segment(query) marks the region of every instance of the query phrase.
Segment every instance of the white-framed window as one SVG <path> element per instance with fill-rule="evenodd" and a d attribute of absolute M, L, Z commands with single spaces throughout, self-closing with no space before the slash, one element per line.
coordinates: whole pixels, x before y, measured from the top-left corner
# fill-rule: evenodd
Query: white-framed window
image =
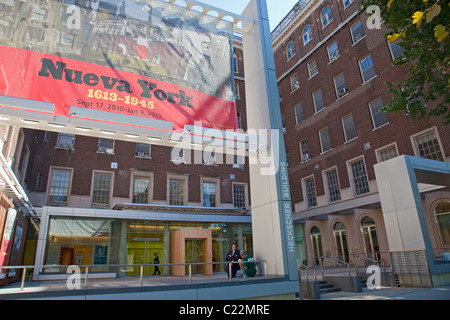
<path fill-rule="evenodd" d="M 98 148 L 97 152 L 111 154 L 115 153 L 114 152 L 114 140 L 112 139 L 103 138 L 99 138 L 98 143 Z"/>
<path fill-rule="evenodd" d="M 434 128 L 418 134 L 412 137 L 415 154 L 418 157 L 440 161 L 445 161 L 443 150 L 437 132 L 435 128 Z"/>
<path fill-rule="evenodd" d="M 363 83 L 364 83 L 374 78 L 376 75 L 373 62 L 371 55 L 368 55 L 368 56 L 360 60 L 359 62 Z"/>
<path fill-rule="evenodd" d="M 304 179 L 303 178 L 303 183 L 305 195 L 306 201 L 307 199 L 307 204 L 308 208 L 316 207 L 317 205 L 317 197 L 315 183 L 314 176 L 311 176 Z"/>
<path fill-rule="evenodd" d="M 351 113 L 342 118 L 342 125 L 344 133 L 345 141 L 348 142 L 353 140 L 357 138 L 357 134 L 356 129 L 354 122 L 353 114 Z"/>
<path fill-rule="evenodd" d="M 353 43 L 356 43 L 366 36 L 365 31 L 363 23 L 360 19 L 359 21 L 350 27 L 351 34 L 353 41 Z"/>
<path fill-rule="evenodd" d="M 321 19 L 323 28 L 324 28 L 330 24 L 333 20 L 333 17 L 332 12 L 330 6 L 327 6 L 322 10 L 321 15 Z"/>
<path fill-rule="evenodd" d="M 348 7 L 348 6 L 354 2 L 354 0 L 343 0 L 344 5 L 344 9 Z"/>
<path fill-rule="evenodd" d="M 294 110 L 296 122 L 296 126 L 297 125 L 303 122 L 304 120 L 302 104 L 301 102 L 299 103 L 298 103 L 294 106 Z"/>
<path fill-rule="evenodd" d="M 75 136 L 74 134 L 64 133 L 59 133 L 58 136 L 56 147 L 56 148 L 69 149 L 73 149 L 74 147 L 75 140 Z"/>
<path fill-rule="evenodd" d="M 315 108 L 315 113 L 316 113 L 324 109 L 325 107 L 323 100 L 322 92 L 321 89 L 317 89 L 319 90 L 314 91 L 312 95 Z"/>
<path fill-rule="evenodd" d="M 376 150 L 376 154 L 378 163 L 392 159 L 398 156 L 398 151 L 396 143 L 394 143 Z"/>
<path fill-rule="evenodd" d="M 328 52 L 329 60 L 330 63 L 336 60 L 340 56 L 337 41 L 334 41 L 332 44 L 327 47 Z"/>
<path fill-rule="evenodd" d="M 247 184 L 241 183 L 234 183 L 232 184 L 233 194 L 233 202 L 234 208 L 240 209 L 244 209 L 247 208 Z"/>
<path fill-rule="evenodd" d="M 363 194 L 370 193 L 367 174 L 365 166 L 364 158 L 359 158 L 348 163 L 349 167 L 349 171 L 351 175 L 351 179 L 354 192 L 356 196 Z"/>
<path fill-rule="evenodd" d="M 217 182 L 204 180 L 202 182 L 202 199 L 203 207 L 217 207 L 217 203 L 216 194 L 218 194 L 218 186 L 219 184 Z"/>
<path fill-rule="evenodd" d="M 340 74 L 333 79 L 334 81 L 337 99 L 338 99 L 344 96 L 348 93 L 348 90 L 346 84 L 345 78 L 343 73 Z"/>
<path fill-rule="evenodd" d="M 309 149 L 308 144 L 308 140 L 305 138 L 299 142 L 300 153 L 301 157 L 301 163 L 306 162 L 310 160 Z"/>
<path fill-rule="evenodd" d="M 292 59 L 296 54 L 295 49 L 295 45 L 294 41 L 290 41 L 287 46 L 286 48 L 287 56 L 288 61 Z"/>
<path fill-rule="evenodd" d="M 294 75 L 290 77 L 291 92 L 292 92 L 298 89 L 299 87 L 299 83 L 297 74 Z"/>
<path fill-rule="evenodd" d="M 110 203 L 112 196 L 113 177 L 113 173 L 109 172 L 95 171 L 93 172 L 92 193 L 92 202 L 91 206 L 94 208 L 109 208 Z"/>
<path fill-rule="evenodd" d="M 184 189 L 185 181 L 181 179 L 171 179 L 173 178 L 169 179 L 169 205 L 179 206 L 183 206 L 185 204 L 185 200 Z"/>
<path fill-rule="evenodd" d="M 66 206 L 68 203 L 68 199 L 70 195 L 71 184 L 72 180 L 73 169 L 69 168 L 57 168 L 51 167 L 50 172 L 48 191 L 48 204 L 53 205 Z"/>
<path fill-rule="evenodd" d="M 140 143 L 136 143 L 136 151 L 135 156 L 141 158 L 151 158 L 151 148 L 150 144 Z"/>
<path fill-rule="evenodd" d="M 321 146 L 321 152 L 323 153 L 328 151 L 332 149 L 331 144 L 328 128 L 329 127 L 326 127 L 319 130 L 319 138 Z"/>
<path fill-rule="evenodd" d="M 238 59 L 236 53 L 234 53 L 233 58 L 233 69 L 234 73 L 238 73 L 239 72 L 238 67 Z"/>
<path fill-rule="evenodd" d="M 310 25 L 307 25 L 303 30 L 302 34 L 303 36 L 303 42 L 305 46 L 313 39 L 312 29 Z"/>
<path fill-rule="evenodd" d="M 370 102 L 369 103 L 369 107 L 372 120 L 373 128 L 376 129 L 389 123 L 386 115 L 382 110 L 384 108 L 384 104 L 381 97 L 377 99 Z"/>
<path fill-rule="evenodd" d="M 387 41 L 391 55 L 393 61 L 397 59 L 398 57 L 403 55 L 404 50 L 402 46 L 401 45 L 401 40 L 398 41 L 394 43 Z"/>
<path fill-rule="evenodd" d="M 325 185 L 327 192 L 329 203 L 341 200 L 341 195 L 339 181 L 337 170 L 337 168 L 331 168 L 333 169 L 326 170 L 323 174 Z"/>
<path fill-rule="evenodd" d="M 308 66 L 309 78 L 311 78 L 318 74 L 318 70 L 317 63 L 315 59 L 309 61 L 307 65 Z"/>
<path fill-rule="evenodd" d="M 133 175 L 133 186 L 132 203 L 141 204 L 147 204 L 149 203 L 149 199 L 151 187 L 151 182 L 152 180 L 150 176 L 139 175 L 138 173 L 137 173 Z"/>

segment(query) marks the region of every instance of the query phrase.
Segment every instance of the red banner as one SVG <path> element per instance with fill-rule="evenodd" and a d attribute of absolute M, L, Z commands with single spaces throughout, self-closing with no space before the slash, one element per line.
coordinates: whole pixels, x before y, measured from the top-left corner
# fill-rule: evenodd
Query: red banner
<path fill-rule="evenodd" d="M 186 125 L 193 125 L 195 121 L 201 121 L 204 127 L 214 128 L 222 130 L 238 128 L 235 102 L 222 99 L 191 89 L 103 66 L 28 50 L 4 46 L 0 46 L 0 95 L 52 103 L 55 105 L 54 115 L 69 116 L 70 107 L 80 107 L 88 109 L 173 122 L 173 129 L 182 129 Z"/>

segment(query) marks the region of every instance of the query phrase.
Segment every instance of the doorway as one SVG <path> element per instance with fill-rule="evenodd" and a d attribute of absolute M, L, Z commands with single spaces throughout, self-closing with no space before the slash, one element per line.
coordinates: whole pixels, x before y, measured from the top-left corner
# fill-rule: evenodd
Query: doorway
<path fill-rule="evenodd" d="M 320 261 L 322 256 L 323 256 L 322 246 L 320 229 L 318 227 L 314 227 L 311 231 L 311 241 L 313 249 L 314 262 L 316 266 L 320 265 Z"/>
<path fill-rule="evenodd" d="M 361 223 L 361 230 L 362 234 L 365 253 L 368 258 L 375 260 L 380 261 L 380 257 L 379 248 L 375 223 L 373 219 L 369 217 L 365 217 Z"/>
<path fill-rule="evenodd" d="M 205 245 L 205 239 L 185 239 L 185 263 L 201 263 L 205 261 L 205 255 L 204 251 Z M 204 274 L 204 266 L 200 265 L 192 265 L 191 270 L 192 274 Z M 189 267 L 190 266 L 186 265 L 185 271 L 187 275 L 189 272 Z"/>
<path fill-rule="evenodd" d="M 334 229 L 334 233 L 336 244 L 337 255 L 339 260 L 349 263 L 349 253 L 347 239 L 345 226 L 341 222 L 337 222 L 339 223 L 336 223 Z"/>

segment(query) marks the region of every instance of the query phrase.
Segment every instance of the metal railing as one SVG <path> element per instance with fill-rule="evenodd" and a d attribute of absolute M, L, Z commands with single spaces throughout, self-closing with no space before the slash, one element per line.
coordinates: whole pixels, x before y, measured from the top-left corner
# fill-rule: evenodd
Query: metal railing
<path fill-rule="evenodd" d="M 22 273 L 20 290 L 23 291 L 28 272 L 26 271 L 37 269 L 55 269 L 53 268 L 66 269 L 78 267 L 80 271 L 84 267 L 84 288 L 87 288 L 89 275 L 92 274 L 92 269 L 99 268 L 120 268 L 127 267 L 140 268 L 139 277 L 139 286 L 144 286 L 144 267 L 165 267 L 188 266 L 188 280 L 190 285 L 192 282 L 192 267 L 195 266 L 218 265 L 229 265 L 229 280 L 232 281 L 231 272 L 231 265 L 238 262 L 223 261 L 221 262 L 186 263 L 176 263 L 154 264 L 127 264 L 87 265 L 53 265 L 31 266 L 33 265 L 25 266 L 0 266 L 0 273 L 5 269 L 22 269 Z M 264 277 L 268 278 L 267 269 L 267 260 L 253 260 L 255 261 L 243 262 L 244 263 L 255 263 L 255 267 L 262 263 L 264 267 Z M 65 273 L 58 272 L 58 274 L 64 274 L 70 277 L 71 273 Z"/>
<path fill-rule="evenodd" d="M 325 261 L 329 261 L 336 265 L 342 266 L 346 267 L 348 272 L 348 276 L 351 277 L 351 265 L 348 263 L 342 260 L 336 258 L 325 256 L 321 256 L 320 258 L 320 262 L 322 278 L 324 277 L 323 263 L 324 259 Z"/>

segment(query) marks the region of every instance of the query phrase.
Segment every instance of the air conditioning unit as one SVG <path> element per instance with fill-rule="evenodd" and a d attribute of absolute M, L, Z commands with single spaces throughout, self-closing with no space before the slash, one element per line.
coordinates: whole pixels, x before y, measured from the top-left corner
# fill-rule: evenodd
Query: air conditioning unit
<path fill-rule="evenodd" d="M 339 98 L 340 97 L 341 97 L 346 94 L 348 93 L 348 91 L 346 87 L 342 87 L 344 88 L 340 88 L 338 91 Z"/>
<path fill-rule="evenodd" d="M 73 144 L 67 143 L 58 143 L 56 147 L 64 149 L 71 149 L 73 148 Z"/>
<path fill-rule="evenodd" d="M 111 148 L 107 148 L 106 151 L 106 153 L 110 155 L 114 154 L 114 150 Z"/>
<path fill-rule="evenodd" d="M 304 154 L 302 158 L 303 162 L 306 162 L 310 160 L 310 158 L 309 154 Z"/>

